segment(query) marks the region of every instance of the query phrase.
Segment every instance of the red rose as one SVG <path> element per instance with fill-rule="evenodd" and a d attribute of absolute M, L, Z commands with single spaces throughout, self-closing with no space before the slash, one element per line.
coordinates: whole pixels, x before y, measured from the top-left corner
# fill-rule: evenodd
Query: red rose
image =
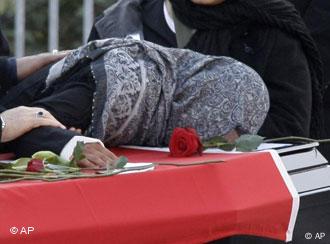
<path fill-rule="evenodd" d="M 197 153 L 201 154 L 203 150 L 203 146 L 197 133 L 195 129 L 191 128 L 175 128 L 172 134 L 169 145 L 170 153 L 171 156 L 176 157 L 187 157 Z"/>
<path fill-rule="evenodd" d="M 33 172 L 40 172 L 44 170 L 44 164 L 42 160 L 38 159 L 33 159 L 29 161 L 27 167 L 26 171 Z"/>

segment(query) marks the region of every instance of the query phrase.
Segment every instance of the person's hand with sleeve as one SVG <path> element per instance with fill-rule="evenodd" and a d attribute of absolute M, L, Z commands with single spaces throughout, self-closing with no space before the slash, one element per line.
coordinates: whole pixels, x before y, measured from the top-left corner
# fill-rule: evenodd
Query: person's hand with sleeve
<path fill-rule="evenodd" d="M 105 168 L 107 164 L 114 165 L 117 159 L 116 155 L 106 148 L 100 140 L 79 135 L 81 133 L 81 129 L 71 128 L 65 131 L 66 127 L 53 117 L 49 112 L 42 108 L 21 106 L 15 108 L 6 110 L 0 114 L 1 118 L 1 143 L 12 141 L 22 136 L 26 138 L 26 133 L 36 133 L 36 128 L 42 129 L 42 131 L 52 131 L 59 136 L 58 141 L 61 145 L 61 135 L 68 134 L 68 137 L 72 137 L 62 149 L 60 156 L 70 161 L 74 148 L 79 140 L 85 143 L 83 151 L 85 158 L 78 163 L 79 167 Z M 35 151 L 46 149 L 38 148 L 44 144 L 43 148 L 47 148 L 49 143 L 52 141 L 47 133 L 43 133 L 40 135 L 36 134 L 36 140 L 39 144 Z M 23 141 L 23 145 L 29 144 L 29 147 L 34 140 L 30 141 Z M 28 138 L 35 136 L 32 135 L 27 137 Z M 28 157 L 32 155 L 24 155 Z"/>
<path fill-rule="evenodd" d="M 60 128 L 65 129 L 65 126 L 55 119 L 49 112 L 42 108 L 21 106 L 16 108 L 8 109 L 1 113 L 1 122 L 2 126 L 1 133 L 1 142 L 8 142 L 13 140 L 21 136 L 31 130 L 38 127 L 45 126 L 59 127 Z"/>
<path fill-rule="evenodd" d="M 84 142 L 83 152 L 82 152 L 85 158 L 78 163 L 78 167 L 105 168 L 107 164 L 114 165 L 118 157 L 105 147 L 102 142 L 98 139 L 93 138 L 84 136 L 77 135 L 72 137 L 63 148 L 60 154 L 61 157 L 69 161 L 72 157 L 74 149 L 78 142 Z"/>
<path fill-rule="evenodd" d="M 115 166 L 116 160 L 119 158 L 109 150 L 99 143 L 88 143 L 84 145 L 83 154 L 85 155 L 85 159 L 84 159 L 77 163 L 79 167 L 91 167 L 106 168 L 106 166 L 110 164 L 110 165 Z"/>

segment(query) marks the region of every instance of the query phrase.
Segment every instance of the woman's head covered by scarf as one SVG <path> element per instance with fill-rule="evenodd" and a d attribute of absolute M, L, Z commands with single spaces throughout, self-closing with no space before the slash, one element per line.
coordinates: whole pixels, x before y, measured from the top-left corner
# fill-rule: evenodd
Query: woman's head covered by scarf
<path fill-rule="evenodd" d="M 323 65 L 316 45 L 299 13 L 291 3 L 286 0 L 227 0 L 223 1 L 219 0 L 170 0 L 172 4 L 175 15 L 182 23 L 189 27 L 197 30 L 189 44 L 189 48 L 202 52 L 206 50 L 214 55 L 221 52 L 221 55 L 230 55 L 219 51 L 227 47 L 218 46 L 218 43 L 225 43 L 225 46 L 230 44 L 230 39 L 226 40 L 217 40 L 217 38 L 222 38 L 223 31 L 232 27 L 235 28 L 243 24 L 249 24 L 265 26 L 271 28 L 276 28 L 292 36 L 300 42 L 307 58 L 310 70 L 312 82 L 312 117 L 310 133 L 312 137 L 319 138 L 323 127 L 323 117 L 322 113 L 323 101 L 323 96 L 326 86 L 323 76 Z M 205 47 L 205 37 L 209 36 L 214 39 L 212 47 Z"/>

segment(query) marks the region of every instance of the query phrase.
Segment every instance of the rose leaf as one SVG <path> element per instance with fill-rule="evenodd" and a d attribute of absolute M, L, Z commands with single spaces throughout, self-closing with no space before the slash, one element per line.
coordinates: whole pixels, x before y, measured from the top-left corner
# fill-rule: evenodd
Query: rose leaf
<path fill-rule="evenodd" d="M 264 137 L 263 137 L 256 135 L 250 135 L 246 134 L 241 136 L 237 139 L 235 141 L 237 151 L 248 152 L 256 150 L 258 147 L 263 141 Z"/>
<path fill-rule="evenodd" d="M 116 161 L 116 169 L 120 169 L 124 168 L 124 166 L 128 163 L 128 159 L 126 157 L 122 156 L 120 156 Z"/>

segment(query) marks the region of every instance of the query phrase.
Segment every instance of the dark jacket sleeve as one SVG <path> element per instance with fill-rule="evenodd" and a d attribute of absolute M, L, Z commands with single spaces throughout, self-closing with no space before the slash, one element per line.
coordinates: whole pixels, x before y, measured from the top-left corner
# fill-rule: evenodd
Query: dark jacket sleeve
<path fill-rule="evenodd" d="M 304 17 L 307 26 L 310 30 L 313 37 L 319 49 L 325 69 L 324 70 L 325 80 L 327 84 L 330 84 L 330 68 L 329 70 L 330 64 L 330 1 L 324 0 L 313 0 L 308 8 Z M 329 110 L 330 106 L 330 89 L 327 89 L 325 98 L 326 100 L 325 102 Z M 325 115 L 330 117 L 330 113 L 326 113 Z"/>
<path fill-rule="evenodd" d="M 325 80 L 327 84 L 330 84 L 330 26 L 330 0 L 310 0 L 310 4 L 306 10 L 304 18 L 306 23 L 310 30 L 312 35 L 316 42 L 320 51 L 320 52 L 325 69 L 324 70 Z M 330 138 L 330 85 L 325 92 L 324 97 L 324 110 L 325 128 L 322 138 Z M 330 144 L 324 143 L 320 148 L 321 153 L 330 161 Z"/>
<path fill-rule="evenodd" d="M 17 84 L 17 75 L 16 60 L 15 58 L 1 57 L 0 58 L 0 85 L 1 93 L 3 93 L 7 91 L 8 89 Z"/>
<path fill-rule="evenodd" d="M 270 108 L 269 113 L 259 133 L 264 136 L 269 137 L 296 136 L 301 136 L 308 137 L 310 128 L 312 100 L 311 79 L 308 63 L 300 43 L 288 35 L 280 31 L 277 31 L 276 39 L 268 60 L 263 77 L 269 91 L 270 97 Z"/>
<path fill-rule="evenodd" d="M 9 46 L 7 39 L 3 33 L 1 29 L 0 30 L 0 56 L 8 56 L 10 55 L 10 51 Z"/>
<path fill-rule="evenodd" d="M 0 113 L 4 112 L 6 109 L 4 106 L 0 105 Z"/>
<path fill-rule="evenodd" d="M 17 83 L 16 66 L 16 58 L 0 57 L 0 98 L 2 98 L 9 88 L 13 86 Z M 7 109 L 1 105 L 0 106 L 0 113 Z"/>
<path fill-rule="evenodd" d="M 290 0 L 290 2 L 291 2 L 295 5 L 296 9 L 300 12 L 302 16 L 304 15 L 307 9 L 313 0 Z M 328 0 L 324 0 L 326 1 Z"/>
<path fill-rule="evenodd" d="M 48 127 L 41 127 L 33 130 L 27 133 L 15 140 L 11 142 L 5 144 L 5 150 L 9 152 L 14 152 L 17 157 L 29 157 L 33 154 L 38 151 L 51 151 L 55 153 L 60 154 L 65 145 L 75 136 L 80 134 L 69 130 L 65 130 L 60 128 Z"/>

